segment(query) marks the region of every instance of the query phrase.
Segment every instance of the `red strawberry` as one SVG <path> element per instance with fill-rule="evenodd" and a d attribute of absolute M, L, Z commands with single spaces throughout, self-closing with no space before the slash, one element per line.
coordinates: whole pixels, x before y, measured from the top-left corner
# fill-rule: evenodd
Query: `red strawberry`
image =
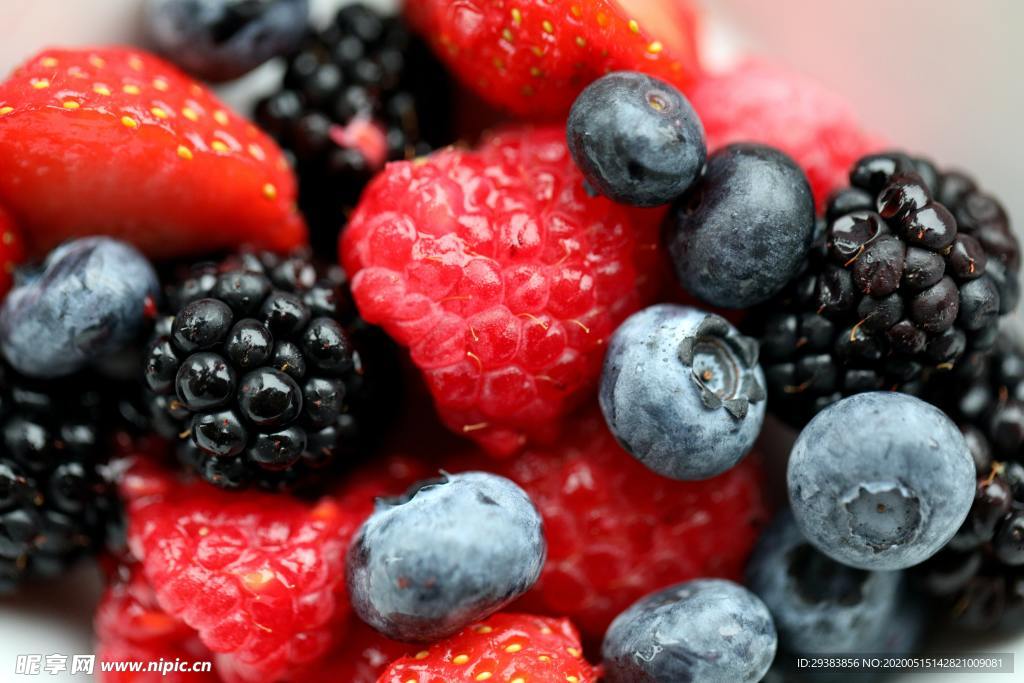
<path fill-rule="evenodd" d="M 640 70 L 686 88 L 699 70 L 695 43 L 696 13 L 688 1 L 676 0 L 408 0 L 405 11 L 416 29 L 430 41 L 435 51 L 464 82 L 487 99 L 519 115 L 534 117 L 555 117 L 565 115 L 578 93 L 591 81 L 612 70 Z"/>
<path fill-rule="evenodd" d="M 135 244 L 152 257 L 164 257 L 236 247 L 241 242 L 282 251 L 305 242 L 305 228 L 294 206 L 296 183 L 278 147 L 252 124 L 230 111 L 206 89 L 163 60 L 132 48 L 47 49 L 17 69 L 0 87 L 0 199 L 21 225 L 31 254 L 37 258 L 67 238 L 93 233 L 112 234 Z"/>
<path fill-rule="evenodd" d="M 811 79 L 779 68 L 757 63 L 747 63 L 727 73 L 701 79 L 687 94 L 700 115 L 705 128 L 709 152 L 733 142 L 754 141 L 780 148 L 801 165 L 806 173 L 820 208 L 832 190 L 848 185 L 849 167 L 863 155 L 886 147 L 880 139 L 865 132 L 848 103 Z"/>
<path fill-rule="evenodd" d="M 470 436 L 496 454 L 509 454 L 522 446 L 528 437 L 547 439 L 556 431 L 562 416 L 594 387 L 600 372 L 605 342 L 620 321 L 650 301 L 662 273 L 658 244 L 657 212 L 631 209 L 585 194 L 581 177 L 566 149 L 563 128 L 510 130 L 487 141 L 476 151 L 446 149 L 420 161 L 391 163 L 367 188 L 342 238 L 342 255 L 361 314 L 410 349 L 412 360 L 423 372 L 443 421 L 454 431 Z"/>
<path fill-rule="evenodd" d="M 600 639 L 612 619 L 640 597 L 671 584 L 707 575 L 738 579 L 765 512 L 762 496 L 760 469 L 754 456 L 748 456 L 735 468 L 713 479 L 696 482 L 673 481 L 656 475 L 625 452 L 609 433 L 599 412 L 595 410 L 576 419 L 565 428 L 563 441 L 551 449 L 531 449 L 499 466 L 496 471 L 520 484 L 543 515 L 549 553 L 540 581 L 518 604 L 523 610 L 565 616 L 573 620 L 588 638 Z M 449 464 L 448 470 L 478 469 L 481 463 L 470 460 Z"/>
<path fill-rule="evenodd" d="M 94 624 L 97 640 L 97 657 L 100 662 L 139 662 L 145 664 L 162 659 L 169 662 L 180 660 L 190 662 L 212 662 L 212 654 L 200 641 L 196 632 L 161 609 L 138 564 L 118 566 L 98 608 Z M 215 683 L 219 680 L 213 673 L 199 672 L 136 672 L 120 671 L 100 672 L 101 667 L 97 666 L 98 679 L 103 683 Z"/>
<path fill-rule="evenodd" d="M 454 681 L 500 681 L 506 683 L 592 683 L 598 680 L 598 671 L 583 659 L 579 635 L 569 620 L 510 613 L 499 613 L 478 624 L 466 628 L 447 639 L 394 662 L 379 679 L 378 683 L 450 683 Z"/>
<path fill-rule="evenodd" d="M 269 681 L 288 675 L 324 655 L 330 645 L 337 622 L 350 614 L 344 591 L 343 561 L 349 540 L 366 514 L 349 511 L 328 497 L 312 504 L 264 493 L 225 494 L 214 487 L 198 482 L 182 483 L 148 463 L 137 462 L 121 485 L 128 513 L 128 542 L 131 553 L 138 559 L 162 609 L 197 630 L 203 643 L 218 656 L 218 671 L 225 680 Z"/>
<path fill-rule="evenodd" d="M 13 270 L 25 259 L 24 246 L 20 231 L 17 227 L 11 215 L 0 205 L 0 301 L 5 296 L 13 283 Z"/>

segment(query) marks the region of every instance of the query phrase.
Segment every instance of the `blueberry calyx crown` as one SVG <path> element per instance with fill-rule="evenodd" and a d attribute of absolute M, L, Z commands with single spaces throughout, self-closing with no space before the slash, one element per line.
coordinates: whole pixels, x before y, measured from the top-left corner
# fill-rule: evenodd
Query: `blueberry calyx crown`
<path fill-rule="evenodd" d="M 691 377 L 701 394 L 702 401 L 706 407 L 713 410 L 723 408 L 737 420 L 745 419 L 750 403 L 756 403 L 766 398 L 766 392 L 753 372 L 757 365 L 758 357 L 758 345 L 755 339 L 738 334 L 726 320 L 712 313 L 702 321 L 692 335 L 683 339 L 679 347 L 678 356 L 682 363 L 691 368 Z"/>

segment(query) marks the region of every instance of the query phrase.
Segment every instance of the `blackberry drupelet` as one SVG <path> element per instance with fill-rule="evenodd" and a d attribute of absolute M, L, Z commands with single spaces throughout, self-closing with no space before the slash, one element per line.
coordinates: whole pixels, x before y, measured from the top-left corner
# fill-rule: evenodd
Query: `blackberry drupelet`
<path fill-rule="evenodd" d="M 103 402 L 98 381 L 81 376 L 46 382 L 28 379 L 16 374 L 5 362 L 0 362 L 0 543 L 0 595 L 15 590 L 22 581 L 55 577 L 80 558 L 98 552 L 107 540 L 119 536 L 120 516 L 115 489 L 105 464 L 101 445 Z"/>
<path fill-rule="evenodd" d="M 798 427 L 826 406 L 849 394 L 888 388 L 917 394 L 926 376 L 952 368 L 964 353 L 984 352 L 996 340 L 998 317 L 1014 309 L 1018 299 L 1019 248 L 999 201 L 979 191 L 972 180 L 958 172 L 939 173 L 930 162 L 895 152 L 864 157 L 851 168 L 851 186 L 833 194 L 806 267 L 781 295 L 760 308 L 752 318 L 751 332 L 761 341 L 761 358 L 770 394 L 769 410 Z"/>
<path fill-rule="evenodd" d="M 376 357 L 386 345 L 358 316 L 348 295 L 344 274 L 338 266 L 321 273 L 303 253 L 283 258 L 267 253 L 241 253 L 218 263 L 198 263 L 181 283 L 166 292 L 171 314 L 159 320 L 145 362 L 144 372 L 154 428 L 168 438 L 180 438 L 179 457 L 207 481 L 225 488 L 240 488 L 253 484 L 272 489 L 295 489 L 342 455 L 358 451 L 372 413 L 374 384 L 365 377 L 364 355 L 355 349 L 365 339 L 367 353 Z"/>
<path fill-rule="evenodd" d="M 1024 627 L 1024 350 L 1017 340 L 1004 333 L 999 337 L 993 354 L 974 354 L 965 358 L 953 372 L 927 384 L 926 397 L 939 405 L 957 421 L 966 438 L 974 457 L 978 478 L 975 500 L 966 522 L 943 550 L 919 568 L 926 590 L 946 600 L 954 620 L 970 628 Z"/>
<path fill-rule="evenodd" d="M 383 16 L 361 4 L 343 6 L 327 29 L 309 36 L 301 49 L 290 58 L 281 89 L 256 104 L 255 119 L 291 154 L 299 177 L 299 205 L 309 223 L 312 243 L 317 252 L 334 261 L 337 251 L 337 237 L 364 186 L 386 161 L 410 158 L 450 142 L 450 88 L 445 71 L 425 44 L 411 34 L 399 17 Z"/>

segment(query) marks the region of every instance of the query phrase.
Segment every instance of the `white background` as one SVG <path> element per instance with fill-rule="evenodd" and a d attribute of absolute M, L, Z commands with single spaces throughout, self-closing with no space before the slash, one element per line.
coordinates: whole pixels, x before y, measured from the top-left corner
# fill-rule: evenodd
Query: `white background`
<path fill-rule="evenodd" d="M 971 171 L 986 188 L 1001 198 L 1015 219 L 1024 223 L 1024 89 L 1020 73 L 1024 63 L 1024 3 L 1013 0 L 859 0 L 855 2 L 823 2 L 819 0 L 707 0 L 710 21 L 710 58 L 721 65 L 742 48 L 812 75 L 849 98 L 867 126 L 912 151 L 926 152 L 942 166 L 960 166 Z M 34 589 L 19 598 L 0 599 L 0 680 L 48 681 L 79 680 L 83 677 L 13 677 L 14 653 L 91 653 L 90 619 L 100 586 L 94 571 L 84 567 L 65 582 Z M 0 0 L 0 74 L 43 46 L 129 42 L 138 39 L 138 0 Z M 1024 639 L 947 636 L 932 648 L 939 653 L 970 648 L 979 651 L 1016 651 L 1019 671 L 1024 673 Z M 952 674 L 943 676 L 903 676 L 899 683 L 994 683 L 1024 679 L 1024 675 Z M 266 69 L 225 93 L 231 102 L 242 103 L 257 89 L 273 83 L 273 69 Z M 326 16 L 337 0 L 312 0 L 318 16 Z M 388 6 L 387 0 L 369 3 Z"/>

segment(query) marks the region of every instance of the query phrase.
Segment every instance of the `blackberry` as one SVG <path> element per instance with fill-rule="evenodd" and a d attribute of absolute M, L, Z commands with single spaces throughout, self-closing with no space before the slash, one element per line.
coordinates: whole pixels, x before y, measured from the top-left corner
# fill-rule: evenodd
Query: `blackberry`
<path fill-rule="evenodd" d="M 999 201 L 979 191 L 972 180 L 958 172 L 939 173 L 931 162 L 895 152 L 864 157 L 851 168 L 851 186 L 832 195 L 804 271 L 777 297 L 752 316 L 752 334 L 761 340 L 761 359 L 769 389 L 771 411 L 798 427 L 826 406 L 847 395 L 881 388 L 917 393 L 928 375 L 951 369 L 964 354 L 985 351 L 996 341 L 998 318 L 1017 306 L 1019 248 Z"/>
<path fill-rule="evenodd" d="M 143 366 L 153 427 L 166 437 L 180 439 L 179 458 L 207 481 L 227 489 L 255 485 L 272 489 L 294 489 L 310 481 L 341 454 L 354 454 L 366 444 L 365 433 L 375 431 L 369 422 L 379 416 L 373 391 L 376 379 L 388 377 L 389 359 L 376 359 L 391 347 L 358 317 L 349 295 L 343 271 L 338 266 L 322 273 L 303 253 L 281 258 L 269 253 L 245 252 L 219 262 L 193 265 L 187 277 L 167 291 L 169 314 L 159 320 Z M 369 382 L 364 359 L 382 371 Z"/>
<path fill-rule="evenodd" d="M 5 363 L 0 363 L 0 437 L 3 447 L 0 453 L 0 594 L 14 591 L 23 580 L 50 578 L 60 574 L 74 562 L 101 549 L 106 541 L 119 537 L 120 516 L 114 485 L 105 463 L 101 441 L 104 398 L 95 379 L 82 376 L 46 382 L 19 376 Z"/>
<path fill-rule="evenodd" d="M 299 50 L 290 57 L 281 89 L 258 102 L 254 118 L 291 154 L 299 179 L 299 205 L 308 222 L 314 248 L 330 260 L 336 259 L 338 234 L 367 181 L 389 160 L 408 159 L 449 142 L 449 84 L 444 70 L 424 42 L 412 35 L 400 18 L 381 15 L 361 4 L 344 6 L 326 29 L 310 35 Z"/>
<path fill-rule="evenodd" d="M 970 514 L 959 531 L 943 550 L 919 568 L 925 588 L 934 595 L 946 600 L 955 621 L 971 628 L 988 629 L 997 627 L 1024 626 L 1024 349 L 1015 338 L 1002 334 L 992 354 L 974 354 L 965 358 L 953 372 L 926 386 L 925 396 L 948 412 L 959 423 L 974 457 L 978 479 L 975 499 Z"/>

